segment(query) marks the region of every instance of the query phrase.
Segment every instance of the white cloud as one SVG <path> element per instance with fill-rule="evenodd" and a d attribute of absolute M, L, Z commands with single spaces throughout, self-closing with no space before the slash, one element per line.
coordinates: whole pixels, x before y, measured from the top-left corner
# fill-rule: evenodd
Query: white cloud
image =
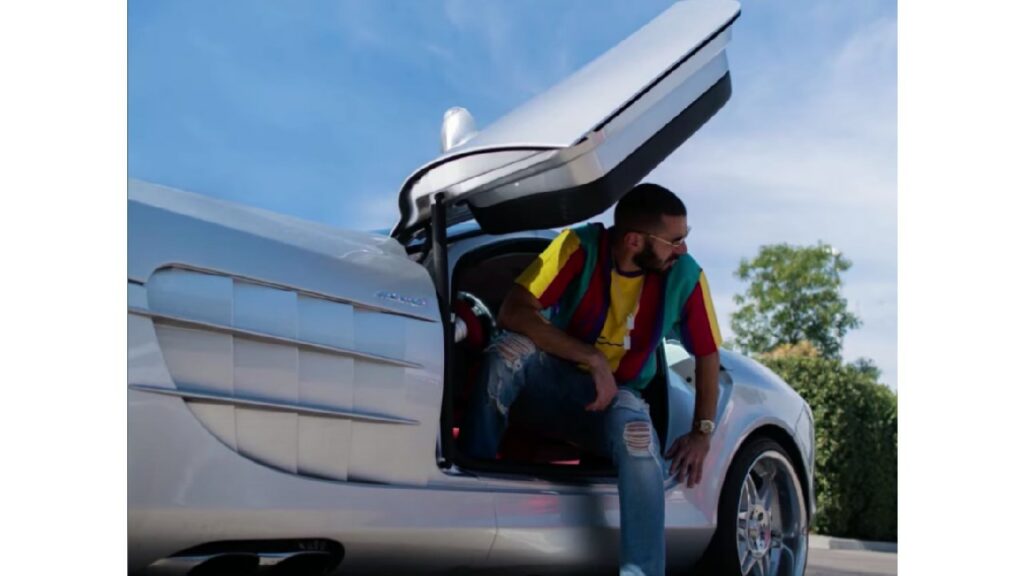
<path fill-rule="evenodd" d="M 475 88 L 493 96 L 498 101 L 508 101 L 510 92 L 521 96 L 512 99 L 521 101 L 544 90 L 571 72 L 571 67 L 568 46 L 564 38 L 555 37 L 555 45 L 544 48 L 552 56 L 540 59 L 530 56 L 529 51 L 532 47 L 529 41 L 532 26 L 536 25 L 528 13 L 515 9 L 515 5 L 491 2 L 471 2 L 467 0 L 445 0 L 444 13 L 450 23 L 460 34 L 478 37 L 480 46 L 486 58 L 486 76 L 470 79 L 481 84 Z M 448 80 L 465 81 L 450 76 Z"/>
<path fill-rule="evenodd" d="M 846 336 L 844 356 L 850 360 L 860 356 L 872 358 L 883 371 L 883 381 L 896 386 L 896 149 L 895 20 L 882 18 L 861 29 L 844 42 L 832 57 L 824 56 L 822 68 L 807 72 L 802 91 L 771 80 L 782 73 L 769 65 L 758 69 L 754 78 L 734 77 L 734 85 L 757 86 L 750 95 L 736 88 L 732 101 L 692 139 L 648 177 L 677 191 L 686 200 L 695 232 L 690 248 L 707 269 L 724 335 L 731 335 L 728 321 L 735 309 L 731 297 L 743 288 L 732 275 L 741 257 L 753 257 L 760 245 L 783 242 L 806 245 L 822 240 L 839 248 L 855 265 L 845 276 L 844 293 L 852 308 L 863 320 L 863 326 Z M 787 91 L 802 95 L 797 101 L 779 96 Z"/>

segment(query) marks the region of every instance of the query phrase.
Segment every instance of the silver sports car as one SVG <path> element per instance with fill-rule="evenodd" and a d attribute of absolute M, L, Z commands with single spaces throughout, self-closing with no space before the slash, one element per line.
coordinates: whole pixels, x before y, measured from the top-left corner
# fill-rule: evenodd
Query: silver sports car
<path fill-rule="evenodd" d="M 442 128 L 442 155 L 411 173 L 398 194 L 400 217 L 390 234 L 347 231 L 133 180 L 128 186 L 128 308 L 129 572 L 147 574 L 549 574 L 615 572 L 620 508 L 611 462 L 515 425 L 515 411 L 498 460 L 476 461 L 459 454 L 456 444 L 467 394 L 494 326 L 493 315 L 516 276 L 561 228 L 602 213 L 717 112 L 731 95 L 726 49 L 740 6 L 732 0 L 687 0 L 674 5 L 624 41 L 557 85 L 479 132 L 465 109 L 450 109 Z M 804 574 L 808 530 L 814 511 L 813 424 L 808 406 L 787 384 L 750 358 L 722 350 L 717 423 L 702 482 L 690 490 L 673 478 L 665 483 L 668 565 L 672 573 L 698 566 L 718 574 Z M 694 361 L 678 342 L 664 341 L 658 350 L 659 371 L 645 393 L 662 447 L 691 429 L 694 398 Z"/>

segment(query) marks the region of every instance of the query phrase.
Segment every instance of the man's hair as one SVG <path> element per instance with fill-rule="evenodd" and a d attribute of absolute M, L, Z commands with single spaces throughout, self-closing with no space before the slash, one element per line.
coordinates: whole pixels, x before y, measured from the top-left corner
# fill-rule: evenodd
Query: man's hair
<path fill-rule="evenodd" d="M 649 231 L 660 225 L 662 215 L 679 216 L 686 216 L 687 212 L 683 201 L 669 190 L 659 185 L 651 183 L 644 183 L 636 186 L 619 200 L 614 213 L 614 219 L 616 228 L 623 232 L 632 230 L 639 231 Z"/>

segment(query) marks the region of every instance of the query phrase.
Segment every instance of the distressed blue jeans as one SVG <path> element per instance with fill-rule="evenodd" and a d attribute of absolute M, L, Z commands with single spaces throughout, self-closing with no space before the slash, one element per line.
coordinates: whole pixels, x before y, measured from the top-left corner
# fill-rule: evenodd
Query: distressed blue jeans
<path fill-rule="evenodd" d="M 555 438 L 571 442 L 587 450 L 610 458 L 617 468 L 620 511 L 620 574 L 658 576 L 664 573 L 665 551 L 664 526 L 664 483 L 667 473 L 658 438 L 652 425 L 647 404 L 636 391 L 621 387 L 611 405 L 602 412 L 588 412 L 583 408 L 597 397 L 593 377 L 572 363 L 539 350 L 526 336 L 504 331 L 487 349 L 479 381 L 472 394 L 460 436 L 462 452 L 477 459 L 494 459 L 507 426 L 509 409 L 515 403 L 517 422 Z"/>

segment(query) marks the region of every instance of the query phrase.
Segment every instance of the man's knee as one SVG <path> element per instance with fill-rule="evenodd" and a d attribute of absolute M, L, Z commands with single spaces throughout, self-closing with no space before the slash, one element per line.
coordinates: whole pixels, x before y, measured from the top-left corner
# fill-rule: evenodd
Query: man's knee
<path fill-rule="evenodd" d="M 503 362 L 506 367 L 514 371 L 522 370 L 522 364 L 531 356 L 537 352 L 536 345 L 527 336 L 512 332 L 504 332 L 490 347 L 491 353 Z"/>
<path fill-rule="evenodd" d="M 652 457 L 652 428 L 650 423 L 646 421 L 634 421 L 626 423 L 623 432 L 623 442 L 628 454 L 634 457 Z"/>
<path fill-rule="evenodd" d="M 519 373 L 523 370 L 524 363 L 538 350 L 535 345 L 528 337 L 512 332 L 505 332 L 494 341 L 488 350 L 488 361 L 490 365 L 487 387 L 488 394 L 496 409 L 503 415 L 507 415 L 509 408 L 518 395 L 523 380 Z"/>

